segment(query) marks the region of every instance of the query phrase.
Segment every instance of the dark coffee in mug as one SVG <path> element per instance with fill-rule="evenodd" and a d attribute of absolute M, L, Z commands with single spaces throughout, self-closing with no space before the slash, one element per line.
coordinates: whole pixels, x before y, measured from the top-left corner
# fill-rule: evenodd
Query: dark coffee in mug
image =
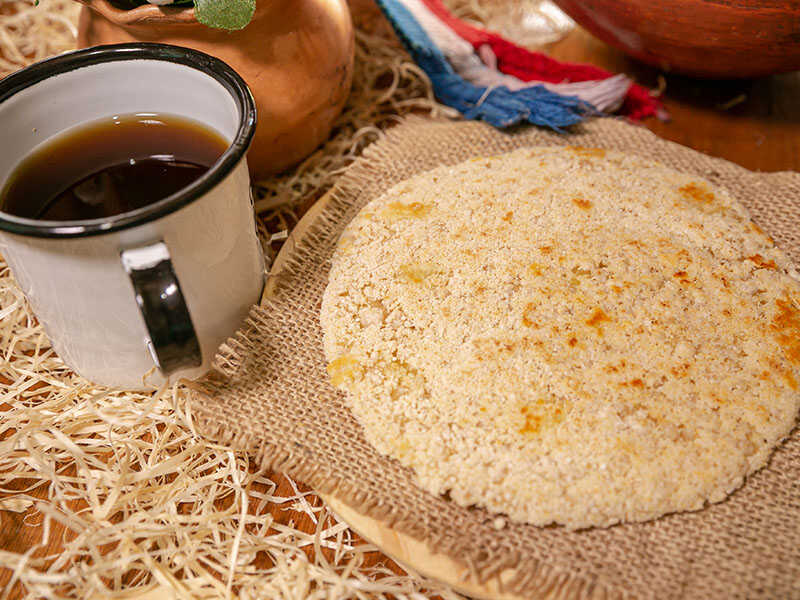
<path fill-rule="evenodd" d="M 203 124 L 177 115 L 143 113 L 115 116 L 78 126 L 56 137 L 35 150 L 14 170 L 0 196 L 0 211 L 16 216 L 49 221 L 68 221 L 104 218 L 135 210 L 159 201 L 186 187 L 207 172 L 228 147 L 228 142 L 219 134 Z"/>

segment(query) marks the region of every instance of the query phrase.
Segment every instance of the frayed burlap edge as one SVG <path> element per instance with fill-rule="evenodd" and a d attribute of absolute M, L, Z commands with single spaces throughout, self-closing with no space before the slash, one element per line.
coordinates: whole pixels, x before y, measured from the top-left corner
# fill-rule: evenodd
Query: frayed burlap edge
<path fill-rule="evenodd" d="M 648 157 L 649 152 L 642 152 L 642 141 L 659 148 L 658 154 L 670 153 L 680 158 L 668 165 L 704 177 L 738 195 L 736 190 L 724 185 L 734 171 L 737 177 L 762 177 L 771 189 L 780 186 L 795 198 L 800 198 L 800 174 L 792 173 L 757 175 L 723 160 L 712 158 L 655 137 L 650 132 L 618 121 L 598 120 L 565 136 L 528 128 L 513 134 L 504 134 L 477 123 L 443 123 L 412 117 L 387 133 L 384 138 L 371 146 L 345 173 L 328 196 L 325 206 L 299 236 L 290 238 L 281 269 L 270 276 L 271 297 L 253 309 L 243 328 L 221 348 L 216 360 L 218 373 L 193 386 L 198 395 L 193 405 L 200 433 L 250 453 L 266 468 L 282 471 L 309 484 L 320 493 L 333 495 L 353 509 L 413 537 L 464 565 L 476 582 L 485 582 L 503 575 L 502 588 L 515 594 L 545 598 L 624 598 L 632 594 L 607 580 L 602 573 L 575 573 L 567 566 L 558 565 L 521 553 L 507 544 L 489 541 L 481 547 L 463 547 L 458 540 L 425 527 L 425 519 L 409 507 L 390 505 L 382 495 L 358 485 L 357 473 L 343 471 L 340 465 L 325 463 L 289 431 L 279 436 L 282 443 L 268 441 L 248 423 L 235 423 L 219 413 L 236 389 L 229 382 L 251 377 L 252 358 L 262 350 L 259 332 L 270 331 L 276 311 L 283 310 L 274 299 L 297 292 L 291 277 L 301 272 L 319 246 L 329 242 L 332 231 L 338 235 L 360 207 L 402 179 L 437 165 L 421 161 L 420 168 L 407 173 L 393 168 L 390 162 L 396 159 L 395 143 L 433 135 L 445 138 L 460 129 L 460 141 L 475 142 L 449 153 L 439 164 L 454 164 L 473 156 L 487 155 L 531 145 L 589 145 L 632 152 Z M 797 261 L 800 256 L 800 229 L 786 226 L 787 214 L 772 215 L 758 203 L 747 202 L 757 222 Z M 603 143 L 604 133 L 622 131 L 622 138 Z M 789 223 L 800 223 L 800 203 L 788 217 Z M 630 149 L 625 137 L 635 137 L 639 146 Z M 296 315 L 301 321 L 309 315 Z M 480 143 L 490 138 L 491 144 Z"/>

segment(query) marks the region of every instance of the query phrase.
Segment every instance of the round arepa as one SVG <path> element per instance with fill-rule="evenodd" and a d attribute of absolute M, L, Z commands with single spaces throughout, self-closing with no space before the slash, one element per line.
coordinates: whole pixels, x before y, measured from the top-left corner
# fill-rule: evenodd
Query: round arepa
<path fill-rule="evenodd" d="M 402 182 L 363 208 L 343 233 L 334 256 L 320 315 L 331 382 L 343 391 L 370 444 L 414 470 L 421 487 L 465 506 L 476 505 L 518 521 L 539 525 L 557 523 L 576 528 L 644 520 L 722 500 L 766 462 L 774 446 L 792 430 L 800 403 L 800 277 L 785 254 L 749 218 L 745 210 L 725 192 L 703 180 L 637 157 L 599 149 L 540 147 L 434 169 Z"/>

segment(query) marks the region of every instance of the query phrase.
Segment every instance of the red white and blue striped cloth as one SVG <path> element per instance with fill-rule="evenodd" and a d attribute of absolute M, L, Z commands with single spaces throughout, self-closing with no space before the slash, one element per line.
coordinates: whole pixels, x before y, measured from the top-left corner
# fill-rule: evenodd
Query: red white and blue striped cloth
<path fill-rule="evenodd" d="M 427 74 L 440 101 L 459 110 L 466 119 L 480 119 L 500 128 L 526 122 L 558 129 L 577 123 L 588 116 L 608 114 L 618 111 L 629 118 L 639 119 L 661 113 L 660 103 L 649 91 L 622 74 L 616 75 L 592 65 L 561 63 L 541 53 L 533 52 L 514 44 L 497 34 L 471 25 L 454 17 L 440 0 L 376 0 L 414 59 Z"/>

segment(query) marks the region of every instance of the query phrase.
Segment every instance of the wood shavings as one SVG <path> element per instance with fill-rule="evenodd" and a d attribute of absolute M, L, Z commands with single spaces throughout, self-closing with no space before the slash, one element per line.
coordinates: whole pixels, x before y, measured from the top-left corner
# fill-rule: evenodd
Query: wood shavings
<path fill-rule="evenodd" d="M 663 74 L 658 74 L 657 79 L 657 87 L 652 93 L 654 96 L 659 97 L 663 96 L 664 92 L 665 92 L 667 87 L 667 83 L 666 79 Z"/>
<path fill-rule="evenodd" d="M 23 67 L 31 63 L 59 53 L 74 49 L 77 30 L 76 24 L 80 5 L 72 0 L 41 0 L 37 6 L 34 1 L 0 1 L 0 77 Z"/>
<path fill-rule="evenodd" d="M 747 99 L 747 94 L 742 93 L 727 101 L 716 106 L 721 110 L 728 110 L 740 104 L 745 102 Z"/>
<path fill-rule="evenodd" d="M 522 46 L 530 48 L 544 48 L 562 39 L 575 25 L 571 18 L 564 13 L 550 0 L 518 0 L 512 3 L 505 0 L 446 0 L 445 3 L 454 15 L 479 27 L 501 32 L 508 39 Z"/>
<path fill-rule="evenodd" d="M 279 478 L 260 473 L 244 454 L 205 441 L 195 433 L 185 386 L 173 386 L 152 394 L 123 393 L 96 387 L 73 374 L 57 357 L 4 262 L 0 258 L 0 488 L 9 496 L 0 502 L 0 510 L 24 512 L 25 525 L 39 533 L 40 543 L 23 553 L 0 549 L 0 581 L 8 592 L 17 589 L 23 598 L 117 598 L 140 597 L 276 599 L 392 598 L 419 600 L 435 595 L 447 600 L 462 598 L 449 589 L 416 576 L 396 574 L 388 561 L 367 567 L 364 560 L 378 549 L 365 543 L 314 498 L 291 482 L 292 496 L 277 496 Z M 357 65 L 352 98 L 331 140 L 294 171 L 259 186 L 258 207 L 265 212 L 259 231 L 268 255 L 270 232 L 289 230 L 295 225 L 300 201 L 321 191 L 396 115 L 414 112 L 454 116 L 434 101 L 429 83 L 393 37 L 357 33 Z M 37 8 L 32 2 L 0 1 L 0 76 L 30 63 L 73 48 L 79 3 L 68 0 L 42 0 Z M 48 553 L 48 543 L 54 541 L 59 524 L 66 530 L 58 552 Z M 276 506 L 294 516 L 285 524 L 274 521 Z M 310 520 L 312 529 L 298 523 Z"/>
<path fill-rule="evenodd" d="M 31 507 L 34 505 L 34 500 L 28 496 L 21 494 L 21 495 L 0 499 L 0 510 L 18 513 L 24 513 Z"/>

